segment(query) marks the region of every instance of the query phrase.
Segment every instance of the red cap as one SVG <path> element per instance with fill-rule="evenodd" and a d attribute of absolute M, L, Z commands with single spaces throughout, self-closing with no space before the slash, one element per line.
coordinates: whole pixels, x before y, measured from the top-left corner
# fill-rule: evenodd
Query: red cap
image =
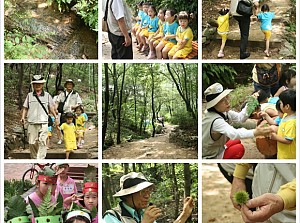
<path fill-rule="evenodd" d="M 39 175 L 38 178 L 38 180 L 53 184 L 56 184 L 57 182 L 57 176 L 51 176 L 53 177 L 44 175 Z"/>
<path fill-rule="evenodd" d="M 98 194 L 98 182 L 87 182 L 85 183 L 84 184 L 83 193 L 86 194 L 84 193 L 91 192 L 97 192 Z"/>

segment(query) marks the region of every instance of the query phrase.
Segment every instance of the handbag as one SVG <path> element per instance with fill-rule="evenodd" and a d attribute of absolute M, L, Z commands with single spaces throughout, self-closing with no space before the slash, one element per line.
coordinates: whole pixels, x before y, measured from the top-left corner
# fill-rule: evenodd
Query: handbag
<path fill-rule="evenodd" d="M 245 16 L 250 16 L 254 13 L 251 11 L 253 10 L 253 6 L 251 1 L 247 0 L 240 0 L 238 3 L 236 11 L 239 14 Z"/>
<path fill-rule="evenodd" d="M 256 66 L 257 75 L 258 83 L 265 86 L 270 86 L 277 83 L 279 81 L 280 77 L 280 75 L 277 69 L 276 63 L 270 70 L 269 70 Z"/>
<path fill-rule="evenodd" d="M 107 16 L 108 14 L 108 6 L 109 0 L 107 0 L 106 5 L 104 17 L 102 19 L 102 31 L 104 32 L 108 32 Z M 112 5 L 113 0 L 111 2 Z"/>
<path fill-rule="evenodd" d="M 63 109 L 66 101 L 68 97 L 71 93 L 69 93 L 66 97 L 66 92 L 64 91 L 65 96 L 65 100 L 63 102 L 59 102 L 58 107 L 57 109 L 59 113 L 63 113 Z"/>
<path fill-rule="evenodd" d="M 48 127 L 51 126 L 53 126 L 53 122 L 52 118 L 48 113 L 46 109 L 43 104 L 42 104 L 40 100 L 37 96 L 38 95 L 33 95 L 35 96 L 37 100 L 40 104 L 45 112 L 48 116 Z"/>

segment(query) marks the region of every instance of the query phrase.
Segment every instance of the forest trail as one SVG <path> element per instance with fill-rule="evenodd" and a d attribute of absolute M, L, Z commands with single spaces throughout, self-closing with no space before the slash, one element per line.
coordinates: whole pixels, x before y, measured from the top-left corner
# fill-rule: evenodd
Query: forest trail
<path fill-rule="evenodd" d="M 155 137 L 151 137 L 147 139 L 131 142 L 126 142 L 119 145 L 112 146 L 103 152 L 103 159 L 197 159 L 199 153 L 193 148 L 185 148 L 169 142 L 169 133 L 177 126 L 167 124 L 166 123 L 162 134 L 156 134 Z"/>

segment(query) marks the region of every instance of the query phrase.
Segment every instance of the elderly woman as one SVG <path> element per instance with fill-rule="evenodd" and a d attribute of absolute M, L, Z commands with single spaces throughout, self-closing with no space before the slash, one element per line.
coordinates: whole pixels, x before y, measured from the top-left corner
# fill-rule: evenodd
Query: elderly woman
<path fill-rule="evenodd" d="M 131 223 L 133 222 L 150 223 L 156 222 L 156 219 L 162 215 L 161 209 L 158 208 L 154 205 L 150 205 L 149 200 L 154 187 L 153 183 L 147 181 L 147 180 L 142 173 L 132 172 L 126 175 L 125 175 L 120 178 L 120 184 L 121 190 L 112 196 L 116 197 L 120 197 L 121 201 L 116 208 L 106 211 L 103 217 L 103 222 L 110 223 Z M 174 223 L 185 222 L 191 214 L 193 207 L 193 202 L 192 198 L 185 198 L 183 210 Z"/>
<path fill-rule="evenodd" d="M 245 122 L 248 118 L 247 111 L 247 104 L 240 113 L 230 110 L 230 104 L 229 93 L 233 90 L 227 89 L 225 91 L 220 83 L 215 83 L 207 88 L 204 93 L 207 102 L 206 111 L 202 123 L 202 158 L 207 159 L 240 159 L 244 154 L 244 148 L 239 139 L 248 138 L 252 138 L 261 135 L 266 136 L 270 134 L 272 130 L 270 127 L 258 127 L 255 129 L 248 130 L 244 128 L 237 129 L 230 125 L 233 123 L 240 123 Z"/>

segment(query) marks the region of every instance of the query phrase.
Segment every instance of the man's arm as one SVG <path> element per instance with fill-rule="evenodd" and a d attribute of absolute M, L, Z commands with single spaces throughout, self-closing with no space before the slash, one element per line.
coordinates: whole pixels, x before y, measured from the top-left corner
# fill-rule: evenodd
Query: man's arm
<path fill-rule="evenodd" d="M 118 25 L 125 38 L 125 42 L 122 44 L 127 47 L 131 45 L 131 39 L 127 30 L 126 24 L 125 22 L 125 18 L 123 17 L 117 20 L 118 21 Z"/>

